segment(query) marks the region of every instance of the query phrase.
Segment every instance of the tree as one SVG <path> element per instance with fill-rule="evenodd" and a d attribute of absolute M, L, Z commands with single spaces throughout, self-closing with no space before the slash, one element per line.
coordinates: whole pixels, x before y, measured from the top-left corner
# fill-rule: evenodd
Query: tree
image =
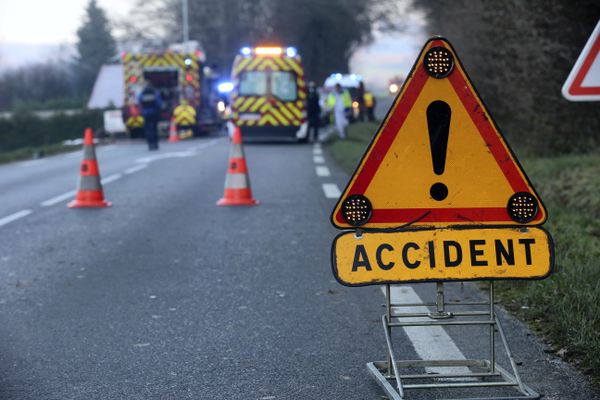
<path fill-rule="evenodd" d="M 430 34 L 446 36 L 453 43 L 464 65 L 500 127 L 514 145 L 542 155 L 593 150 L 600 146 L 600 115 L 595 104 L 570 103 L 561 97 L 561 87 L 595 25 L 600 14 L 600 6 L 597 1 L 589 0 L 570 1 L 522 0 L 493 1 L 489 0 L 456 0 L 449 2 L 438 0 L 420 0 L 414 4 L 426 12 Z"/>
<path fill-rule="evenodd" d="M 78 55 L 76 59 L 76 67 L 79 79 L 81 93 L 88 94 L 91 90 L 99 70 L 101 66 L 116 54 L 116 44 L 111 32 L 108 20 L 103 10 L 97 5 L 96 0 L 90 0 L 86 8 L 86 14 L 85 19 L 81 27 L 77 30 L 78 41 L 77 45 Z"/>
<path fill-rule="evenodd" d="M 0 76 L 0 110 L 12 110 L 21 104 L 26 109 L 56 106 L 60 103 L 77 104 L 79 100 L 76 96 L 76 80 L 69 64 L 65 61 L 58 60 L 24 66 L 18 69 L 8 71 Z"/>
<path fill-rule="evenodd" d="M 332 72 L 347 72 L 349 58 L 357 47 L 370 41 L 373 26 L 388 27 L 394 26 L 393 22 L 400 19 L 401 10 L 396 0 L 220 0 L 189 0 L 190 39 L 197 40 L 201 43 L 211 64 L 216 64 L 220 73 L 228 74 L 234 58 L 241 47 L 267 44 L 296 46 L 302 55 L 308 79 L 321 82 Z M 153 26 L 152 32 L 164 32 L 165 41 L 181 41 L 181 0 L 140 0 L 136 20 L 140 20 L 138 26 Z M 128 28 L 130 38 L 150 39 L 148 32 Z"/>

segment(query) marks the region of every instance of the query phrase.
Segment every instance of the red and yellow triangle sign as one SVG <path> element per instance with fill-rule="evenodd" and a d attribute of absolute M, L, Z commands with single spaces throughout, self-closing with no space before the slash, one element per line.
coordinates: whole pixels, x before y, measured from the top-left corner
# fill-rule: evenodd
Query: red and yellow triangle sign
<path fill-rule="evenodd" d="M 449 42 L 442 38 L 432 38 L 426 43 L 401 90 L 370 144 L 332 213 L 332 223 L 336 228 L 394 229 L 409 225 L 434 226 L 469 225 L 541 225 L 548 215 L 541 201 L 474 88 Z"/>

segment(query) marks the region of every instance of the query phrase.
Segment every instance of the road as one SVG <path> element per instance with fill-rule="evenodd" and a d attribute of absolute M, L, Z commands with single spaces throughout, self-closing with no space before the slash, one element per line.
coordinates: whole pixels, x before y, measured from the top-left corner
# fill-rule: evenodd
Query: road
<path fill-rule="evenodd" d="M 67 209 L 77 178 L 80 155 L 75 153 L 0 166 L 0 395 L 0 399 L 382 399 L 383 393 L 366 372 L 366 362 L 385 359 L 385 342 L 380 323 L 384 298 L 380 287 L 346 288 L 335 282 L 330 269 L 330 245 L 336 233 L 327 220 L 336 199 L 348 178 L 319 145 L 249 144 L 245 146 L 253 192 L 260 206 L 241 208 L 216 207 L 215 202 L 222 196 L 229 144 L 226 138 L 214 137 L 162 145 L 160 151 L 149 153 L 142 143 L 121 143 L 97 148 L 105 195 L 114 205 L 106 209 Z M 598 399 L 586 380 L 555 356 L 545 353 L 545 345 L 518 322 L 500 311 L 525 381 L 548 399 Z M 436 348 L 462 358 L 480 354 L 487 342 L 486 335 L 460 328 L 437 331 L 396 331 L 397 353 L 405 358 L 429 357 Z M 433 299 L 433 286 L 426 284 L 394 288 L 397 299 Z M 479 299 L 484 295 L 475 283 L 449 285 L 450 299 Z M 444 393 L 411 392 L 412 399 L 429 399 Z M 458 391 L 452 393 L 458 397 L 468 392 Z"/>

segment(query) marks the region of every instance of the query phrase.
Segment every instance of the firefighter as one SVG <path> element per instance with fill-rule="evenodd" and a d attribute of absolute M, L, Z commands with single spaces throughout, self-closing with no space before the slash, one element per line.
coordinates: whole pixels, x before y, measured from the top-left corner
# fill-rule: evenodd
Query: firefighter
<path fill-rule="evenodd" d="M 364 99 L 364 105 L 365 107 L 368 120 L 372 122 L 375 121 L 374 111 L 375 105 L 375 99 L 373 95 L 370 91 L 365 91 L 365 93 L 363 97 Z"/>
<path fill-rule="evenodd" d="M 158 142 L 158 123 L 163 103 L 160 92 L 153 87 L 151 83 L 148 83 L 141 92 L 138 97 L 138 102 L 142 110 L 142 114 L 145 122 L 144 125 L 145 136 L 148 144 L 149 150 L 158 150 L 159 147 Z"/>
<path fill-rule="evenodd" d="M 188 104 L 187 100 L 182 99 L 177 107 L 174 109 L 173 114 L 174 119 L 177 126 L 178 130 L 185 130 L 194 132 L 196 124 L 196 110 L 192 106 Z"/>
<path fill-rule="evenodd" d="M 346 110 L 352 107 L 352 100 L 349 92 L 343 88 L 339 83 L 336 83 L 334 90 L 328 96 L 327 101 L 327 105 L 333 112 L 334 121 L 340 138 L 345 139 L 346 137 L 346 128 L 349 123 L 346 114 Z"/>

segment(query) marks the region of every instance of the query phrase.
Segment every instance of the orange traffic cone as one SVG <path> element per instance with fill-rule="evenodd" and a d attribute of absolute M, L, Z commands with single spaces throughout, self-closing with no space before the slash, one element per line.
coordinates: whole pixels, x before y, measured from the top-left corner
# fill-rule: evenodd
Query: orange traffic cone
<path fill-rule="evenodd" d="M 244 155 L 241 132 L 239 127 L 235 127 L 232 142 L 232 146 L 230 151 L 229 164 L 225 182 L 224 197 L 217 202 L 217 206 L 257 205 L 260 203 L 252 197 L 246 162 Z"/>
<path fill-rule="evenodd" d="M 100 176 L 99 169 L 96 157 L 92 130 L 87 128 L 84 135 L 83 152 L 83 158 L 80 169 L 80 179 L 75 200 L 69 203 L 67 207 L 74 208 L 83 208 L 81 207 L 92 208 L 107 207 L 112 204 L 104 199 Z"/>
<path fill-rule="evenodd" d="M 168 141 L 171 142 L 179 142 L 180 140 L 177 130 L 177 127 L 175 122 L 174 117 L 172 117 L 170 123 L 169 132 L 169 136 Z"/>

